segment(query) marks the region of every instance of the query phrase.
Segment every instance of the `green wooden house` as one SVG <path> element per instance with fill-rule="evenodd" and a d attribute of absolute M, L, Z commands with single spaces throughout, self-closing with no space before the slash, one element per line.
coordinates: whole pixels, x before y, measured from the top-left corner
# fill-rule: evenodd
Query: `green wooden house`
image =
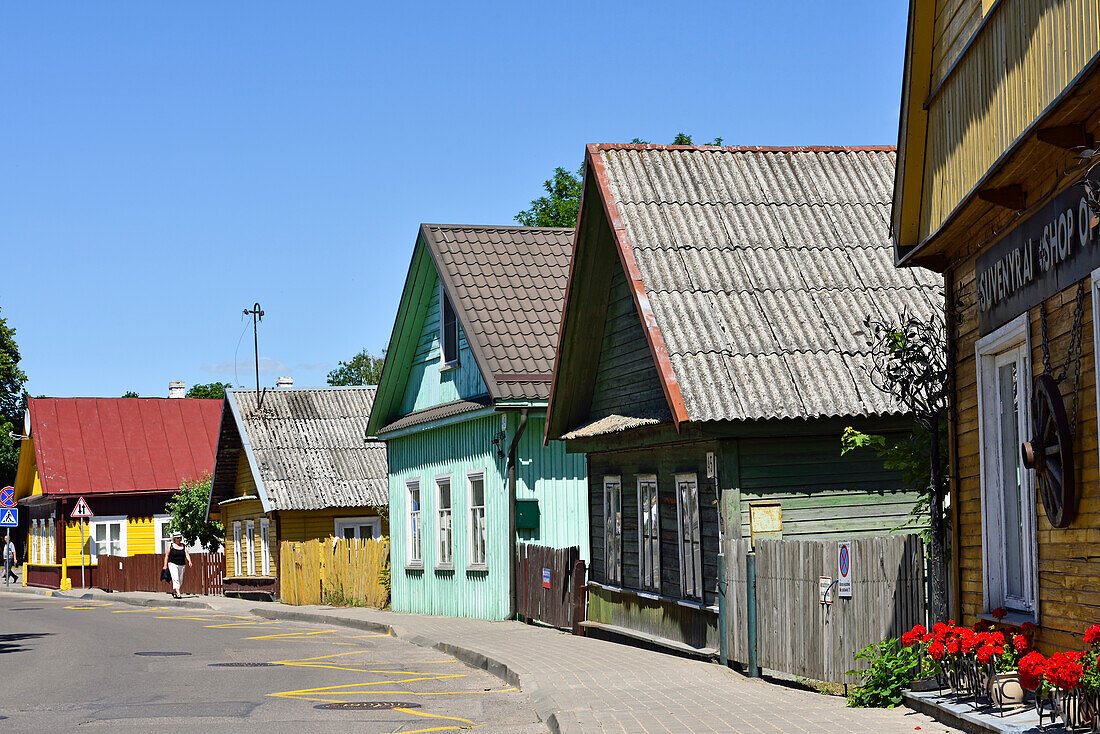
<path fill-rule="evenodd" d="M 578 546 L 581 558 L 588 558 L 588 518 L 583 456 L 568 455 L 561 441 L 544 446 L 545 416 L 572 243 L 573 229 L 422 225 L 417 239 L 367 432 L 386 442 L 389 456 L 392 607 L 398 611 L 503 620 L 514 615 L 516 542 L 525 542 L 558 548 Z"/>
<path fill-rule="evenodd" d="M 908 432 L 913 424 L 869 379 L 865 316 L 930 315 L 943 301 L 941 280 L 925 270 L 893 268 L 888 223 L 894 164 L 893 148 L 694 148 L 628 145 L 587 148 L 584 192 L 547 425 L 547 439 L 562 439 L 587 458 L 591 552 L 588 625 L 706 655 L 717 653 L 717 563 L 723 541 L 758 533 L 770 538 L 825 539 L 884 533 L 904 524 L 916 498 L 870 454 L 841 456 L 840 436 L 849 425 L 874 433 Z"/>

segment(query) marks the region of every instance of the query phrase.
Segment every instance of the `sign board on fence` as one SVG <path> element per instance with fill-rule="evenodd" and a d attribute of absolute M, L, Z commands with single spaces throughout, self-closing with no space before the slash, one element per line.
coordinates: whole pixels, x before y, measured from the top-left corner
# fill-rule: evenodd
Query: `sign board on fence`
<path fill-rule="evenodd" d="M 751 542 L 754 546 L 757 540 L 782 538 L 782 508 L 780 502 L 774 501 L 754 502 L 749 504 L 750 538 Z"/>
<path fill-rule="evenodd" d="M 819 577 L 819 602 L 828 605 L 832 603 L 831 587 L 833 581 L 831 577 Z"/>
<path fill-rule="evenodd" d="M 852 598 L 851 566 L 852 562 L 851 556 L 850 541 L 842 541 L 838 543 L 838 596 L 844 598 Z"/>
<path fill-rule="evenodd" d="M 16 506 L 16 502 L 14 496 L 14 487 L 8 486 L 0 490 L 0 507 L 6 507 L 11 508 Z"/>
<path fill-rule="evenodd" d="M 71 514 L 71 517 L 76 518 L 90 518 L 94 516 L 88 505 L 83 497 L 80 497 L 77 502 Z"/>
<path fill-rule="evenodd" d="M 551 588 L 551 572 L 549 568 L 542 568 L 542 587 L 547 589 Z"/>

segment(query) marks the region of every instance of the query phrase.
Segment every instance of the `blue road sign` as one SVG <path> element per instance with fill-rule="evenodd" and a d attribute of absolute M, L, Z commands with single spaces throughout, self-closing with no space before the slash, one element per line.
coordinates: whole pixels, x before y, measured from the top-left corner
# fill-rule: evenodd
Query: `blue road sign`
<path fill-rule="evenodd" d="M 18 527 L 18 508 L 3 508 L 0 512 L 0 527 Z"/>
<path fill-rule="evenodd" d="M 0 490 L 0 507 L 15 507 L 16 505 L 14 494 L 14 487 L 8 486 Z"/>

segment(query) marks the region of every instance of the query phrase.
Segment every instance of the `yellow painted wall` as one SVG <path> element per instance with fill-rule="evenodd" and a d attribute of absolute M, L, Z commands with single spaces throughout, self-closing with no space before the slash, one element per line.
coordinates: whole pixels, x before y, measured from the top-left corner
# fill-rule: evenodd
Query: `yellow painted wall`
<path fill-rule="evenodd" d="M 15 498 L 18 500 L 29 496 L 42 494 L 42 490 L 40 478 L 37 468 L 33 439 L 28 439 L 21 442 L 19 459 L 15 484 Z"/>
<path fill-rule="evenodd" d="M 255 541 L 253 547 L 256 576 L 262 576 L 260 519 L 270 519 L 269 544 L 271 560 L 270 576 L 275 576 L 278 562 L 278 542 L 276 536 L 276 523 L 264 513 L 260 500 L 247 500 L 223 506 L 222 513 L 225 536 L 226 576 L 231 577 L 247 576 L 247 551 L 244 545 L 247 540 L 247 533 L 244 522 L 252 519 L 255 524 Z M 233 526 L 237 522 L 241 522 L 241 569 L 236 568 Z"/>
<path fill-rule="evenodd" d="M 242 450 L 239 454 L 237 473 L 234 496 L 239 497 L 253 495 L 257 495 L 258 493 L 247 459 L 246 453 Z"/>
<path fill-rule="evenodd" d="M 378 513 L 372 508 L 342 508 L 307 511 L 291 511 L 280 513 L 280 541 L 300 542 L 334 537 L 335 529 L 335 519 L 340 518 L 365 517 L 377 517 Z M 382 536 L 388 536 L 388 523 L 383 517 L 382 528 Z"/>
<path fill-rule="evenodd" d="M 153 517 L 127 517 L 125 552 L 127 556 L 156 553 L 155 523 Z M 81 524 L 74 520 L 67 520 L 65 527 L 65 557 L 69 565 L 81 565 Z M 93 520 L 85 523 L 83 533 L 85 548 L 89 547 L 88 542 Z M 84 554 L 84 565 L 92 565 L 90 555 Z"/>

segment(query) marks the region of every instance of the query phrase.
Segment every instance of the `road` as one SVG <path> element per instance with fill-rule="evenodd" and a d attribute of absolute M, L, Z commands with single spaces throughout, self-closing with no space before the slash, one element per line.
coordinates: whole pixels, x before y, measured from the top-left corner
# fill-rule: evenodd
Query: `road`
<path fill-rule="evenodd" d="M 47 732 L 90 731 L 345 732 L 353 728 L 367 733 L 449 731 L 472 728 L 498 734 L 543 734 L 546 730 L 533 713 L 528 696 L 481 670 L 473 669 L 442 653 L 385 636 L 341 628 L 174 607 L 153 608 L 0 592 L 0 730 Z M 317 707 L 347 702 L 367 702 L 347 711 Z M 365 708 L 381 704 L 393 708 Z"/>

